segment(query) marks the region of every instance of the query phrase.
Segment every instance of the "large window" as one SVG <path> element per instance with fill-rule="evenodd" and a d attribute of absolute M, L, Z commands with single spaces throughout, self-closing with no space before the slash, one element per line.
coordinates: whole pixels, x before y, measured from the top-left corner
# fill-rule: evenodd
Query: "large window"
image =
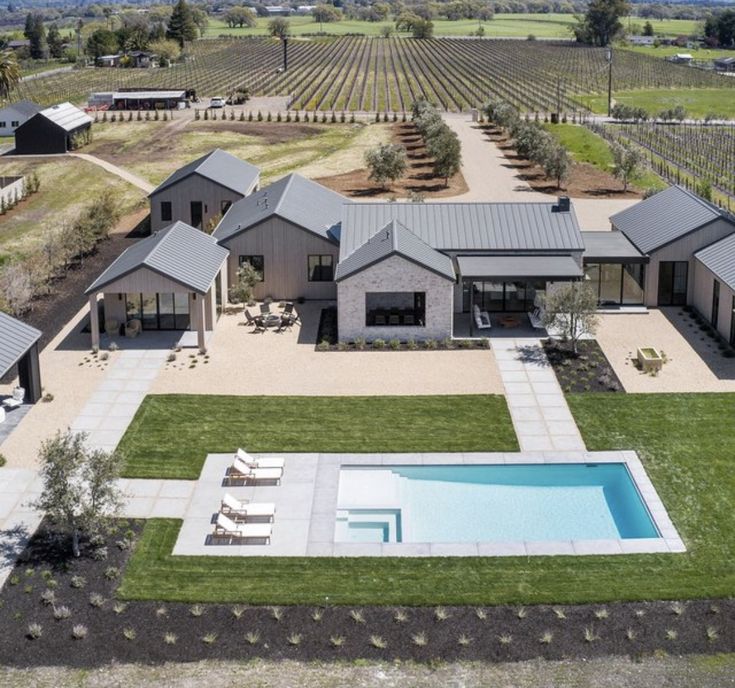
<path fill-rule="evenodd" d="M 187 293 L 163 293 L 157 294 L 126 294 L 127 320 L 136 319 L 140 320 L 144 330 L 184 330 L 189 328 L 190 321 L 189 316 L 189 302 Z"/>
<path fill-rule="evenodd" d="M 687 296 L 688 262 L 684 261 L 677 261 L 675 262 L 663 262 L 659 263 L 658 285 L 658 306 L 682 305 L 686 304 Z"/>
<path fill-rule="evenodd" d="M 715 329 L 718 327 L 719 319 L 720 290 L 720 283 L 718 280 L 714 280 L 713 285 L 713 290 L 711 312 L 711 321 L 712 325 Z"/>
<path fill-rule="evenodd" d="M 468 313 L 475 304 L 482 310 L 496 312 L 525 312 L 533 310 L 537 292 L 545 292 L 546 283 L 542 281 L 527 282 L 523 281 L 504 282 L 480 281 L 474 281 L 466 280 L 463 284 L 463 310 Z"/>
<path fill-rule="evenodd" d="M 168 222 L 172 220 L 172 203 L 169 201 L 162 201 L 160 206 L 161 212 L 161 221 Z"/>
<path fill-rule="evenodd" d="M 239 267 L 247 263 L 259 273 L 260 277 L 259 281 L 264 282 L 264 255 L 239 255 Z"/>
<path fill-rule="evenodd" d="M 312 282 L 329 282 L 333 281 L 333 255 L 308 255 L 308 280 Z"/>
<path fill-rule="evenodd" d="M 388 327 L 392 326 L 401 327 L 411 326 L 420 327 L 425 327 L 425 292 L 369 292 L 365 294 L 366 312 L 366 327 Z"/>
<path fill-rule="evenodd" d="M 191 201 L 190 206 L 191 226 L 197 228 L 202 228 L 203 216 L 203 205 L 201 201 Z"/>
<path fill-rule="evenodd" d="M 639 305 L 644 303 L 644 264 L 596 263 L 585 264 L 585 276 L 587 283 L 593 290 L 597 296 L 599 305 Z"/>

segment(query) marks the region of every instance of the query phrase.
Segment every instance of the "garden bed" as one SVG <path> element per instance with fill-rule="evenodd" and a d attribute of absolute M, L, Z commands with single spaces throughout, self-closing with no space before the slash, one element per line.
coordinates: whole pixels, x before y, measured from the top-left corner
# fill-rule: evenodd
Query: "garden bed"
<path fill-rule="evenodd" d="M 595 392 L 624 392 L 624 388 L 611 365 L 597 342 L 593 340 L 585 340 L 578 342 L 578 355 L 575 356 L 568 344 L 551 339 L 543 341 L 543 347 L 562 389 L 566 393 Z"/>
<path fill-rule="evenodd" d="M 706 600 L 683 603 L 659 602 L 564 606 L 430 607 L 345 607 L 323 606 L 255 607 L 240 605 L 115 601 L 117 578 L 110 577 L 109 568 L 124 569 L 130 550 L 117 543 L 137 540 L 142 522 L 117 522 L 96 548 L 86 542 L 80 559 L 69 559 L 68 538 L 58 538 L 44 525 L 33 538 L 2 592 L 0 663 L 16 666 L 63 665 L 90 667 L 115 661 L 152 663 L 212 659 L 245 660 L 255 658 L 313 660 L 413 660 L 421 662 L 462 660 L 517 661 L 539 657 L 547 659 L 588 658 L 609 655 L 637 656 L 658 653 L 718 653 L 735 651 L 735 600 Z M 46 605 L 41 598 L 52 588 L 56 603 Z M 28 631 L 31 624 L 40 625 L 40 636 L 32 638 Z M 55 618 L 63 606 L 69 611 L 66 618 Z M 84 587 L 73 587 L 79 576 L 84 578 Z M 100 595 L 99 605 L 90 603 L 93 595 Z M 106 560 L 94 554 L 106 548 Z"/>

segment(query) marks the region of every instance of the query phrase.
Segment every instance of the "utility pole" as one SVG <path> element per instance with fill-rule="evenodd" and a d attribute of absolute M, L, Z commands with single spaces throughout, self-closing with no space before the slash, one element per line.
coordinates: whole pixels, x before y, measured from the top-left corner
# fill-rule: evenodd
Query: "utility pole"
<path fill-rule="evenodd" d="M 283 45 L 283 70 L 286 71 L 288 67 L 288 53 L 287 51 L 288 39 L 285 35 L 282 39 Z"/>
<path fill-rule="evenodd" d="M 613 54 L 613 50 L 611 46 L 607 48 L 606 55 L 608 63 L 608 117 L 611 117 L 612 109 L 612 74 Z"/>

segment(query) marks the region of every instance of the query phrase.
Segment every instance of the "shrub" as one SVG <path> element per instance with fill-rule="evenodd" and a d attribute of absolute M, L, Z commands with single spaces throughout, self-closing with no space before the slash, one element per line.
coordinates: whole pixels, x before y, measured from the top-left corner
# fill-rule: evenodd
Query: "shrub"
<path fill-rule="evenodd" d="M 326 339 L 322 339 L 317 345 L 316 349 L 319 351 L 329 351 L 331 348 L 330 342 Z"/>
<path fill-rule="evenodd" d="M 396 338 L 392 338 L 389 342 L 389 345 L 392 350 L 397 350 L 401 348 L 401 344 L 400 340 Z"/>
<path fill-rule="evenodd" d="M 363 337 L 359 337 L 355 339 L 353 343 L 356 350 L 364 350 L 366 346 L 366 341 Z"/>
<path fill-rule="evenodd" d="M 30 623 L 27 628 L 27 632 L 26 634 L 28 638 L 34 640 L 40 638 L 42 634 L 42 626 L 38 623 Z"/>
<path fill-rule="evenodd" d="M 217 633 L 211 632 L 209 632 L 202 637 L 202 641 L 206 644 L 213 644 L 216 642 L 217 638 Z"/>
<path fill-rule="evenodd" d="M 43 605 L 50 606 L 55 604 L 56 600 L 56 595 L 54 590 L 47 588 L 41 594 L 41 601 Z"/>
<path fill-rule="evenodd" d="M 189 612 L 191 616 L 197 618 L 203 616 L 205 611 L 204 607 L 200 604 L 195 604 L 189 608 Z"/>
<path fill-rule="evenodd" d="M 88 630 L 86 626 L 81 624 L 79 624 L 72 627 L 72 638 L 76 640 L 80 640 L 86 638 L 88 633 Z"/>
<path fill-rule="evenodd" d="M 73 588 L 83 588 L 86 584 L 86 580 L 83 576 L 79 575 L 73 575 L 70 580 L 70 586 Z"/>
<path fill-rule="evenodd" d="M 373 340 L 371 345 L 373 349 L 379 350 L 385 348 L 386 344 L 385 340 L 381 338 L 377 338 Z"/>
<path fill-rule="evenodd" d="M 116 602 L 113 606 L 113 612 L 118 615 L 122 613 L 126 610 L 127 606 L 127 604 L 122 602 Z"/>
<path fill-rule="evenodd" d="M 168 645 L 172 645 L 176 644 L 178 637 L 175 633 L 170 632 L 166 632 L 163 637 L 164 643 Z"/>
<path fill-rule="evenodd" d="M 377 635 L 371 635 L 369 641 L 372 646 L 378 649 L 384 649 L 387 647 L 387 643 L 381 636 Z"/>
<path fill-rule="evenodd" d="M 332 635 L 329 640 L 331 645 L 338 648 L 342 646 L 344 644 L 345 640 L 346 639 L 342 636 L 338 635 Z"/>
<path fill-rule="evenodd" d="M 137 634 L 136 635 L 136 631 L 132 628 L 125 628 L 122 633 L 124 638 L 131 641 L 135 639 Z"/>
<path fill-rule="evenodd" d="M 101 594 L 97 593 L 91 593 L 89 597 L 89 602 L 91 606 L 96 608 L 100 608 L 104 605 L 105 599 Z"/>
<path fill-rule="evenodd" d="M 59 620 L 67 619 L 71 617 L 71 611 L 68 606 L 63 606 L 54 607 L 53 613 L 54 619 Z"/>
<path fill-rule="evenodd" d="M 254 632 L 249 632 L 245 634 L 245 640 L 251 645 L 257 645 L 260 639 L 260 634 L 256 631 Z"/>

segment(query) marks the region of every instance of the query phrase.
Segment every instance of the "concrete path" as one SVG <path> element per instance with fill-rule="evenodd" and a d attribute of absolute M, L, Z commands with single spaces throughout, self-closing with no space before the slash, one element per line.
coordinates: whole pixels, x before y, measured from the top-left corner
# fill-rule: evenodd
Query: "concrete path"
<path fill-rule="evenodd" d="M 148 194 L 154 190 L 155 186 L 126 170 L 100 158 L 86 153 L 70 153 L 69 155 L 97 165 L 109 172 L 134 185 Z"/>
<path fill-rule="evenodd" d="M 585 446 L 555 375 L 538 339 L 508 339 L 490 337 L 505 390 L 506 398 L 521 451 L 585 451 Z"/>

